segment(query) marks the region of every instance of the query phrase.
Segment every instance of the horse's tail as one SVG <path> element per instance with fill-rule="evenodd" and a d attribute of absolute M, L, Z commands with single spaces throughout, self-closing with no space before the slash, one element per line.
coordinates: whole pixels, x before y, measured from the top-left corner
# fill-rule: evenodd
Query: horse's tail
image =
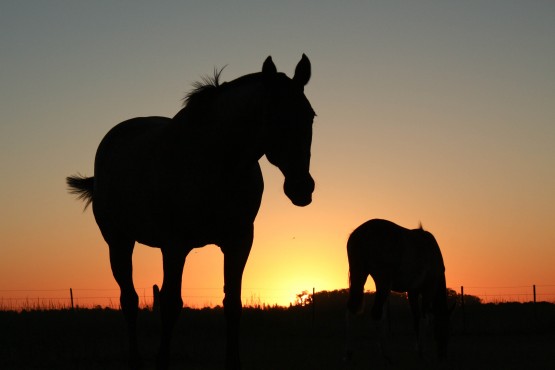
<path fill-rule="evenodd" d="M 66 179 L 66 183 L 68 186 L 68 190 L 70 194 L 76 195 L 78 200 L 82 200 L 86 202 L 85 204 L 84 211 L 91 204 L 93 199 L 94 177 L 86 177 L 79 174 L 72 176 L 68 176 Z"/>

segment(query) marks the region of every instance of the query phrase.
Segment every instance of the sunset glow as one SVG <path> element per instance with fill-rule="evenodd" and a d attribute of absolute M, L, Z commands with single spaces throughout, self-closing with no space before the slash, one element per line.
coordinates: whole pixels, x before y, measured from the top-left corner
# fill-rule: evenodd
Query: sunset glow
<path fill-rule="evenodd" d="M 217 11 L 207 4 L 133 5 L 133 12 L 123 5 L 82 4 L 69 7 L 56 2 L 15 2 L 3 5 L 0 14 L 2 65 L 0 141 L 0 309 L 37 304 L 68 305 L 70 287 L 78 305 L 118 305 L 119 290 L 111 274 L 107 247 L 90 212 L 66 192 L 65 177 L 78 172 L 92 177 L 95 153 L 100 140 L 112 126 L 130 117 L 155 115 L 172 116 L 180 109 L 182 97 L 201 76 L 226 64 L 222 77 L 225 82 L 261 69 L 264 59 L 271 54 L 278 70 L 290 76 L 303 51 L 312 60 L 312 79 L 304 91 L 317 114 L 314 125 L 311 172 L 317 184 L 311 206 L 296 208 L 283 193 L 283 175 L 263 157 L 265 192 L 255 227 L 255 241 L 243 276 L 243 304 L 289 305 L 301 291 L 345 289 L 349 286 L 346 241 L 351 231 L 370 218 L 384 218 L 411 229 L 420 224 L 434 234 L 443 252 L 448 287 L 492 301 L 531 300 L 532 284 L 537 286 L 539 299 L 555 302 L 555 104 L 555 5 L 551 2 L 494 1 L 490 2 L 368 2 L 356 5 L 311 1 L 300 4 L 246 2 L 236 6 L 227 4 Z M 183 276 L 183 299 L 188 307 L 220 306 L 223 298 L 223 256 L 216 246 L 207 246 L 188 255 Z M 135 285 L 142 304 L 151 304 L 152 284 L 162 285 L 161 251 L 137 244 L 134 256 Z M 371 278 L 365 289 L 375 290 Z"/>

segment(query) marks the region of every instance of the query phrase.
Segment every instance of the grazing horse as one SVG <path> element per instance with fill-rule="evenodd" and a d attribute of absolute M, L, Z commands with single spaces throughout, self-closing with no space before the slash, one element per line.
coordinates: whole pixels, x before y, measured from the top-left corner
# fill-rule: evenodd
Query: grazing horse
<path fill-rule="evenodd" d="M 434 332 L 439 358 L 445 358 L 448 338 L 448 318 L 447 297 L 444 262 L 437 242 L 432 234 L 422 229 L 409 230 L 386 220 L 375 219 L 365 222 L 352 232 L 348 240 L 347 247 L 350 281 L 347 316 L 349 321 L 352 315 L 363 311 L 363 291 L 368 275 L 372 275 L 376 288 L 375 300 L 371 310 L 371 317 L 375 320 L 381 320 L 384 305 L 391 291 L 400 292 L 407 292 L 415 329 L 418 339 L 421 313 L 425 315 L 431 314 L 433 320 Z"/>
<path fill-rule="evenodd" d="M 310 79 L 311 67 L 309 59 L 303 54 L 292 79 L 278 72 L 271 58 L 266 59 L 260 72 L 243 76 L 227 83 L 219 83 L 220 71 L 196 84 L 185 100 L 184 108 L 172 119 L 163 117 L 143 117 L 127 120 L 113 127 L 100 143 L 95 158 L 94 177 L 73 176 L 66 178 L 70 191 L 93 206 L 95 219 L 108 246 L 112 272 L 121 290 L 120 304 L 128 326 L 131 367 L 137 367 L 139 362 L 136 331 L 138 299 L 132 280 L 132 253 L 136 242 L 161 249 L 164 275 L 160 296 L 160 308 L 162 323 L 161 343 L 157 359 L 158 369 L 168 369 L 171 334 L 182 307 L 181 288 L 182 274 L 186 257 L 191 250 L 210 244 L 219 246 L 224 255 L 224 311 L 227 323 L 226 369 L 240 369 L 239 342 L 239 323 L 242 309 L 241 296 L 242 275 L 253 241 L 253 224 L 261 203 L 263 180 L 258 160 L 265 154 L 270 163 L 278 167 L 285 177 L 284 192 L 294 205 L 303 207 L 311 203 L 314 183 L 309 171 L 314 112 L 304 93 L 304 87 Z"/>

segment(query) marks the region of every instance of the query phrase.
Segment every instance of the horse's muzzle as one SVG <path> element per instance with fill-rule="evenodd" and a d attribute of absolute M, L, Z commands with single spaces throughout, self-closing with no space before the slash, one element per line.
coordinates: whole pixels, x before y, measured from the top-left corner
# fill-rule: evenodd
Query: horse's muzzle
<path fill-rule="evenodd" d="M 286 177 L 284 184 L 284 192 L 294 205 L 301 207 L 309 205 L 312 201 L 312 194 L 314 190 L 315 185 L 314 181 L 309 173 L 308 175 L 302 177 L 293 179 Z"/>

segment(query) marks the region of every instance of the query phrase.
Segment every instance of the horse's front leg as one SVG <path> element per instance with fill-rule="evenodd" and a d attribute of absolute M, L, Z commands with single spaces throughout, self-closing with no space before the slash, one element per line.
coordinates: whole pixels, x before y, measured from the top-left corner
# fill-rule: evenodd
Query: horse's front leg
<path fill-rule="evenodd" d="M 226 331 L 227 335 L 226 360 L 226 370 L 237 370 L 241 369 L 240 357 L 239 334 L 239 328 L 242 309 L 241 295 L 242 277 L 245 266 L 249 255 L 253 240 L 253 232 L 252 226 L 248 232 L 240 236 L 222 243 L 220 246 L 224 254 L 224 291 L 225 295 L 223 303 L 227 326 Z"/>
<path fill-rule="evenodd" d="M 413 326 L 416 334 L 416 348 L 420 358 L 424 357 L 423 356 L 421 339 L 420 330 L 420 324 L 421 314 L 419 304 L 419 294 L 416 290 L 407 292 L 409 301 L 410 308 L 412 313 L 413 322 Z"/>
<path fill-rule="evenodd" d="M 350 268 L 349 275 L 349 295 L 347 305 L 345 333 L 345 347 L 343 359 L 345 365 L 350 366 L 351 364 L 354 352 L 353 344 L 354 326 L 357 325 L 361 325 L 361 321 L 360 317 L 364 307 L 364 286 L 368 275 L 354 268 Z"/>
<path fill-rule="evenodd" d="M 371 315 L 376 324 L 378 333 L 380 338 L 379 345 L 382 355 L 387 364 L 392 364 L 391 343 L 390 310 L 389 302 L 390 288 L 389 284 L 385 284 L 382 282 L 375 279 L 376 289 L 375 299 L 371 311 Z"/>
<path fill-rule="evenodd" d="M 160 291 L 160 310 L 162 326 L 161 340 L 159 352 L 157 358 L 157 370 L 164 370 L 169 368 L 170 346 L 173 330 L 182 308 L 183 302 L 181 296 L 182 275 L 184 265 L 188 250 L 181 249 L 171 246 L 162 249 L 163 261 L 163 269 L 164 275 L 162 287 Z"/>

